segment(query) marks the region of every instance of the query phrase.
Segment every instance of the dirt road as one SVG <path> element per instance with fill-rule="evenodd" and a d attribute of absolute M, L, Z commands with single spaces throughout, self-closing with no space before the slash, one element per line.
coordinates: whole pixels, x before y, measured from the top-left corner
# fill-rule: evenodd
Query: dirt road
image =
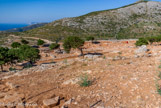
<path fill-rule="evenodd" d="M 29 39 L 33 39 L 37 40 L 40 39 L 47 43 L 48 44 L 54 43 L 52 41 L 45 39 L 34 37 L 23 37 L 21 38 Z M 17 38 L 21 37 L 20 36 L 10 35 L 11 36 Z"/>

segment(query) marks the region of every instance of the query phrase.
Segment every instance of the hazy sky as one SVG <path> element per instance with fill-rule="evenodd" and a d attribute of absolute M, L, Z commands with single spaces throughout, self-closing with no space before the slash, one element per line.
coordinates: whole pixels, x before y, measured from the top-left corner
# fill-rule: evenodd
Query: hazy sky
<path fill-rule="evenodd" d="M 0 0 L 0 23 L 21 23 L 40 22 L 50 22 L 55 20 L 58 19 L 66 17 L 73 17 L 78 16 L 94 11 L 103 10 L 120 7 L 126 5 L 136 2 L 138 0 Z M 161 1 L 161 0 L 157 0 L 160 1 Z"/>

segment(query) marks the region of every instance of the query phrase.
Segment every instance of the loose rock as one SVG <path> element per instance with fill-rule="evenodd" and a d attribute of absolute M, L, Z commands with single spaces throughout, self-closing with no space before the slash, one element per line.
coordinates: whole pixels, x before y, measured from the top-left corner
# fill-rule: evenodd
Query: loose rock
<path fill-rule="evenodd" d="M 47 99 L 43 100 L 43 105 L 46 106 L 52 107 L 56 106 L 59 102 L 59 96 L 57 96 L 57 97 L 49 99 Z"/>

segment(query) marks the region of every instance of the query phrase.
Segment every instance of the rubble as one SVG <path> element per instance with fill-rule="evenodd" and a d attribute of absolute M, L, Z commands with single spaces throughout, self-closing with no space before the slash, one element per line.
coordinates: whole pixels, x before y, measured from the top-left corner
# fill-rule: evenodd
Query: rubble
<path fill-rule="evenodd" d="M 43 100 L 43 105 L 45 106 L 52 107 L 56 106 L 59 102 L 59 95 L 58 97 L 52 98 L 51 99 L 47 99 Z"/>

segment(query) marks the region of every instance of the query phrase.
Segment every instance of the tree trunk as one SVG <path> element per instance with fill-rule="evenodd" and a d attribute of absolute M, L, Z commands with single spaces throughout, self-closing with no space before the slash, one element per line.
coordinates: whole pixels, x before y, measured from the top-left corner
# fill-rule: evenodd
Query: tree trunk
<path fill-rule="evenodd" d="M 83 56 L 84 58 L 83 49 L 81 48 L 78 49 L 81 51 L 81 56 Z"/>
<path fill-rule="evenodd" d="M 1 65 L 0 64 L 1 68 L 2 73 L 3 71 L 3 66 Z"/>
<path fill-rule="evenodd" d="M 59 46 L 59 52 L 61 52 L 61 48 Z"/>
<path fill-rule="evenodd" d="M 33 65 L 33 61 L 31 60 L 28 62 L 32 65 Z"/>

